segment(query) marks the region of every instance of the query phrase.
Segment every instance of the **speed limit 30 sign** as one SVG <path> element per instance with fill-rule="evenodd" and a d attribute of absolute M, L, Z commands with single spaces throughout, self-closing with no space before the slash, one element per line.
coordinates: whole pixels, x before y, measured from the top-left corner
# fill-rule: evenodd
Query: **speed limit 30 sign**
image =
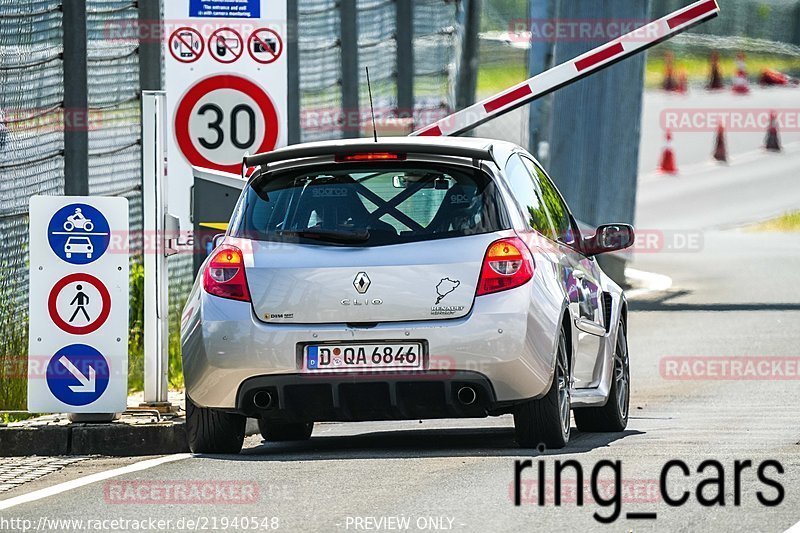
<path fill-rule="evenodd" d="M 254 82 L 240 75 L 218 75 L 201 80 L 189 89 L 180 101 L 175 114 L 174 129 L 177 145 L 191 165 L 234 173 L 241 171 L 242 154 L 246 152 L 255 153 L 271 151 L 276 147 L 280 125 L 276 106 L 266 91 Z"/>
<path fill-rule="evenodd" d="M 167 200 L 171 214 L 179 216 L 181 227 L 191 227 L 191 204 L 194 166 L 239 176 L 244 155 L 270 151 L 285 146 L 288 141 L 288 51 L 284 45 L 287 40 L 287 0 L 171 0 L 163 2 L 164 20 L 181 20 L 180 26 L 163 45 L 169 128 L 167 153 L 168 181 Z"/>

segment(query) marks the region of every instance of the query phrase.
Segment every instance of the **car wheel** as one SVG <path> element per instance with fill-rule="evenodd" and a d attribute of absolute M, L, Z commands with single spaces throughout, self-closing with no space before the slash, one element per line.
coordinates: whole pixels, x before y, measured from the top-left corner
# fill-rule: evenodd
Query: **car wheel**
<path fill-rule="evenodd" d="M 187 434 L 190 450 L 194 453 L 229 454 L 238 454 L 242 449 L 245 433 L 246 417 L 213 409 L 200 407 L 194 404 L 187 395 L 186 400 L 186 420 Z"/>
<path fill-rule="evenodd" d="M 566 348 L 565 333 L 562 328 L 559 339 L 554 377 L 550 389 L 542 399 L 528 401 L 517 406 L 514 412 L 514 419 L 516 439 L 520 446 L 530 448 L 544 446 L 550 449 L 559 449 L 564 447 L 569 440 L 570 432 L 570 410 L 571 406 L 569 360 Z"/>
<path fill-rule="evenodd" d="M 314 422 L 286 423 L 269 420 L 258 419 L 258 426 L 261 434 L 265 441 L 271 442 L 300 441 L 308 440 L 312 434 Z"/>
<path fill-rule="evenodd" d="M 71 253 L 66 253 L 66 257 L 67 259 L 71 259 L 72 255 Z"/>
<path fill-rule="evenodd" d="M 629 412 L 630 394 L 630 379 L 629 358 L 625 327 L 625 323 L 620 321 L 614 355 L 614 374 L 608 400 L 605 406 L 575 409 L 574 413 L 577 427 L 580 431 L 591 432 L 614 432 L 623 431 L 627 425 Z"/>

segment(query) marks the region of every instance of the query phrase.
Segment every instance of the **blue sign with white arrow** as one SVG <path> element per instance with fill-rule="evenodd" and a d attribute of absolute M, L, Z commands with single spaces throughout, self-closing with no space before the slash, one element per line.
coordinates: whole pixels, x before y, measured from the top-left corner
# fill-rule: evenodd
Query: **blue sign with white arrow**
<path fill-rule="evenodd" d="M 51 359 L 47 367 L 46 378 L 49 389 L 56 398 L 67 405 L 76 406 L 85 406 L 98 400 L 103 394 L 108 386 L 110 374 L 109 364 L 104 356 L 98 350 L 86 345 L 76 344 L 62 348 Z"/>
<path fill-rule="evenodd" d="M 90 264 L 100 258 L 107 251 L 110 241 L 110 229 L 106 218 L 98 209 L 86 204 L 72 204 L 59 209 L 51 219 L 48 226 L 48 240 L 51 248 L 58 257 L 71 264 L 80 265 Z"/>

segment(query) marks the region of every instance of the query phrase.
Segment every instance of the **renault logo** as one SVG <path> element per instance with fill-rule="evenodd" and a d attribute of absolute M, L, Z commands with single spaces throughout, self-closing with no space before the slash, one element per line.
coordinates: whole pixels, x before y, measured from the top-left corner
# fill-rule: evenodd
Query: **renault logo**
<path fill-rule="evenodd" d="M 371 284 L 371 280 L 365 272 L 361 272 L 357 274 L 353 284 L 356 290 L 361 294 L 365 294 L 368 290 Z"/>

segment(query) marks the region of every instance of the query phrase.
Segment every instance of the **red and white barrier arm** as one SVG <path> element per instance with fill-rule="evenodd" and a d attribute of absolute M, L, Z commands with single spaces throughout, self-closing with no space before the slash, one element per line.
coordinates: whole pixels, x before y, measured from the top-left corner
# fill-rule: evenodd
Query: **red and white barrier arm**
<path fill-rule="evenodd" d="M 623 59 L 645 50 L 694 26 L 717 16 L 720 10 L 717 0 L 701 0 L 683 8 L 596 48 L 570 61 L 559 65 L 533 77 L 498 94 L 448 116 L 411 134 L 413 136 L 452 136 L 460 134 L 542 96 L 611 65 Z"/>

